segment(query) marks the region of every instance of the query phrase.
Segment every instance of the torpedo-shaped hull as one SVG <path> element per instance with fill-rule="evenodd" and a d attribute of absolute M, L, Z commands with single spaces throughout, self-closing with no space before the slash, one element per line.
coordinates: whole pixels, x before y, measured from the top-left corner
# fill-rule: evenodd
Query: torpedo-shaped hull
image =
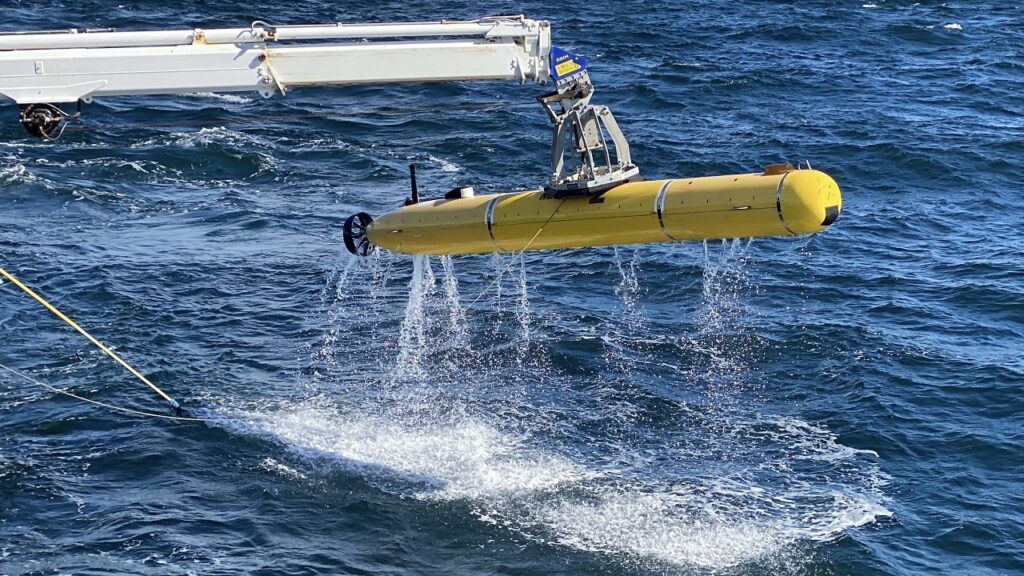
<path fill-rule="evenodd" d="M 365 236 L 370 244 L 396 252 L 411 254 L 446 255 L 571 248 L 610 245 L 744 237 L 789 236 L 820 232 L 835 221 L 841 210 L 841 194 L 835 180 L 818 170 L 768 170 L 763 173 L 635 182 L 623 184 L 599 195 L 551 198 L 541 190 L 426 201 L 403 207 L 366 224 Z"/>

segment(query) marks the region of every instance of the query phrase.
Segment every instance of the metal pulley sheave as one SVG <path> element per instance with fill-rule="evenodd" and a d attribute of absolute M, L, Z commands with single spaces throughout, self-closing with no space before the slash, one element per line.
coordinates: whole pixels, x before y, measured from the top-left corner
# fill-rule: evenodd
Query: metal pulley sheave
<path fill-rule="evenodd" d="M 56 140 L 61 136 L 69 120 L 77 119 L 80 115 L 81 104 L 79 101 L 79 112 L 73 115 L 66 113 L 58 104 L 38 103 L 22 105 L 20 109 L 19 121 L 30 135 L 49 140 Z"/>

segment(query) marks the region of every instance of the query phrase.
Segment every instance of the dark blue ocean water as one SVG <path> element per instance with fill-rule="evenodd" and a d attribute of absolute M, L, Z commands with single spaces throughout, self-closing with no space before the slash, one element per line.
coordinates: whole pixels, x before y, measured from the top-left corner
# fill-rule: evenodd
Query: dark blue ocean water
<path fill-rule="evenodd" d="M 356 261 L 340 245 L 341 222 L 356 210 L 379 214 L 396 206 L 406 194 L 406 164 L 416 162 L 428 193 L 467 183 L 487 191 L 535 187 L 545 179 L 550 127 L 533 98 L 546 88 L 499 83 L 305 90 L 267 101 L 253 94 L 103 100 L 87 107 L 85 119 L 54 145 L 24 137 L 11 104 L 0 105 L 0 264 L 34 286 L 211 424 L 183 424 L 111 413 L 0 373 L 0 574 L 1018 574 L 1024 572 L 1024 253 L 1021 230 L 1024 201 L 1024 10 L 1018 2 L 910 1 L 478 3 L 155 1 L 3 2 L 3 29 L 117 26 L 122 29 L 241 26 L 256 18 L 288 23 L 429 20 L 518 12 L 552 21 L 557 43 L 589 57 L 600 103 L 612 105 L 647 178 L 751 172 L 773 162 L 809 160 L 838 179 L 845 210 L 832 229 L 812 237 L 609 248 L 420 261 L 388 254 Z M 0 361 L 99 402 L 164 411 L 155 395 L 9 284 L 0 285 Z"/>

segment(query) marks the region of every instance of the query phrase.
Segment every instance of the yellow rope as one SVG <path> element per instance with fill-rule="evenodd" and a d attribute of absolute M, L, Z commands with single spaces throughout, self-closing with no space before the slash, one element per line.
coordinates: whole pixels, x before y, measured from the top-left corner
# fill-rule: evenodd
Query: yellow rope
<path fill-rule="evenodd" d="M 177 402 L 105 345 L 96 339 L 85 330 L 35 292 L 0 266 L 0 274 L 74 329 L 102 351 L 120 364 L 132 374 L 152 389 L 178 410 L 180 406 Z"/>

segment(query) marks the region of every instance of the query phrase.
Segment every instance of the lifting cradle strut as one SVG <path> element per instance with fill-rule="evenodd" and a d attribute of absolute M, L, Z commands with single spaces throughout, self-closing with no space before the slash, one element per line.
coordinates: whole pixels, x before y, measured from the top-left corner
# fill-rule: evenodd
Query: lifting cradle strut
<path fill-rule="evenodd" d="M 522 83 L 554 81 L 555 91 L 538 98 L 554 124 L 549 191 L 553 196 L 595 193 L 636 177 L 640 171 L 631 163 L 628 146 L 608 107 L 590 105 L 593 90 L 584 59 L 552 45 L 550 23 L 517 16 L 498 16 L 469 21 L 275 26 L 259 20 L 246 28 L 146 31 L 82 30 L 0 33 L 0 97 L 12 100 L 20 106 L 20 121 L 30 134 L 47 139 L 58 139 L 67 123 L 79 117 L 82 105 L 98 97 L 136 95 L 255 91 L 267 98 L 299 87 L 421 82 L 511 80 Z M 77 113 L 66 112 L 66 105 L 77 105 Z"/>

